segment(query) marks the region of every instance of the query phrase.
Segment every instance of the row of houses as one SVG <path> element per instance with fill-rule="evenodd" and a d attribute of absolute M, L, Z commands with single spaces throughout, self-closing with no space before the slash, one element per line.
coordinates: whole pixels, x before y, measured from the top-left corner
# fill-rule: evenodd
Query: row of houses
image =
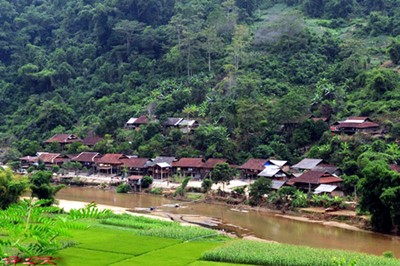
<path fill-rule="evenodd" d="M 185 177 L 189 176 L 196 179 L 212 178 L 212 172 L 216 165 L 220 163 L 228 163 L 228 159 L 218 158 L 210 158 L 206 160 L 202 158 L 180 158 L 160 156 L 152 159 L 129 156 L 122 154 L 106 154 L 102 155 L 96 152 L 83 152 L 77 155 L 64 155 L 60 153 L 53 153 L 44 152 L 36 154 L 37 156 L 28 156 L 20 158 L 21 162 L 22 168 L 26 168 L 43 163 L 47 169 L 58 166 L 70 161 L 79 163 L 90 172 L 112 176 L 123 174 L 127 176 L 133 176 L 137 177 L 148 175 L 156 179 L 166 179 L 174 175 Z M 340 188 L 343 181 L 340 177 L 341 171 L 338 167 L 329 164 L 321 159 L 312 159 L 306 158 L 291 167 L 288 162 L 283 160 L 267 159 L 251 159 L 239 166 L 230 164 L 231 168 L 235 168 L 239 171 L 241 179 L 256 179 L 260 177 L 265 177 L 272 180 L 273 189 L 278 189 L 285 185 L 297 187 L 305 191 L 316 191 L 319 189 L 324 191 L 331 190 L 329 193 L 336 193 L 341 194 Z"/>
<path fill-rule="evenodd" d="M 191 119 L 186 119 L 179 117 L 172 117 L 168 118 L 162 123 L 161 124 L 164 130 L 164 133 L 167 133 L 170 129 L 175 128 L 179 129 L 180 130 L 184 133 L 190 133 L 194 130 L 199 126 L 199 122 L 197 120 Z M 140 127 L 141 126 L 146 125 L 150 122 L 148 118 L 145 116 L 141 116 L 139 117 L 133 117 L 128 120 L 125 124 L 125 128 L 128 129 L 139 129 Z"/>

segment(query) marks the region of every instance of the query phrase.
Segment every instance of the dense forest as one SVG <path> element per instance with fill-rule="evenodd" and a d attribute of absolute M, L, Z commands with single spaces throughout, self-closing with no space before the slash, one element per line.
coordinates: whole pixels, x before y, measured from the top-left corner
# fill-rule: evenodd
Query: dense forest
<path fill-rule="evenodd" d="M 95 134 L 106 137 L 96 148 L 100 152 L 119 152 L 147 157 L 159 155 L 223 157 L 238 165 L 250 157 L 286 159 L 293 163 L 304 155 L 325 159 L 340 166 L 348 177 L 344 180 L 351 188 L 356 183 L 370 195 L 363 200 L 378 198 L 380 203 L 362 202 L 366 210 L 383 212 L 384 230 L 391 226 L 390 219 L 400 225 L 399 200 L 400 177 L 388 169 L 387 164 L 400 161 L 400 149 L 395 142 L 400 136 L 400 80 L 399 76 L 400 52 L 400 2 L 395 0 L 112 0 L 0 0 L 0 136 L 1 162 L 14 160 L 23 155 L 32 155 L 43 148 L 43 141 L 56 133 L 73 133 L 83 137 Z M 379 139 L 361 135 L 350 137 L 331 136 L 327 123 L 305 119 L 311 115 L 330 118 L 331 123 L 351 116 L 368 116 L 382 125 L 385 134 Z M 161 123 L 168 117 L 194 118 L 202 125 L 189 137 L 174 129 L 166 136 L 162 134 Z M 123 129 L 128 118 L 144 115 L 155 120 L 139 131 Z M 86 147 L 71 147 L 70 153 L 83 151 Z"/>

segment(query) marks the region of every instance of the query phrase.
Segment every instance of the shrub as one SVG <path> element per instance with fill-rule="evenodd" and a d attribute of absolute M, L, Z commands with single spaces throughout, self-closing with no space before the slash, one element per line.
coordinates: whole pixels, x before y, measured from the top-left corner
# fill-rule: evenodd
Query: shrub
<path fill-rule="evenodd" d="M 205 193 L 208 193 L 211 189 L 212 185 L 212 181 L 210 180 L 211 179 L 205 178 L 202 183 L 201 186 Z"/>
<path fill-rule="evenodd" d="M 126 193 L 130 191 L 131 189 L 130 185 L 126 183 L 125 183 L 118 185 L 116 189 L 116 192 L 119 193 Z"/>
<path fill-rule="evenodd" d="M 150 193 L 156 195 L 161 195 L 163 191 L 163 189 L 158 187 L 159 188 L 154 188 L 150 190 Z"/>
<path fill-rule="evenodd" d="M 153 178 L 150 176 L 144 176 L 142 180 L 141 186 L 143 187 L 141 188 L 148 188 L 153 182 Z"/>

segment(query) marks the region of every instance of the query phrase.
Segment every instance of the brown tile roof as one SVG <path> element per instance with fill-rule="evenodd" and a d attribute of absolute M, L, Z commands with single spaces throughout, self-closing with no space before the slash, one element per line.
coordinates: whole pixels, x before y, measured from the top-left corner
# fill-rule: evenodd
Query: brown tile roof
<path fill-rule="evenodd" d="M 75 142 L 80 141 L 81 141 L 76 135 L 72 134 L 57 134 L 55 135 L 49 139 L 44 142 L 47 143 L 51 143 L 56 142 L 62 144 L 66 144 Z"/>
<path fill-rule="evenodd" d="M 400 166 L 397 164 L 390 164 L 389 167 L 391 170 L 398 172 L 400 172 Z"/>
<path fill-rule="evenodd" d="M 215 165 L 221 163 L 226 163 L 227 161 L 227 159 L 217 158 L 210 158 L 203 164 L 203 168 L 210 169 L 214 169 Z"/>
<path fill-rule="evenodd" d="M 172 165 L 173 167 L 190 168 L 202 168 L 202 167 L 204 163 L 202 158 L 179 158 L 181 159 L 176 162 L 173 162 Z"/>
<path fill-rule="evenodd" d="M 261 171 L 264 170 L 265 166 L 263 165 L 269 160 L 267 159 L 257 159 L 251 158 L 253 159 L 250 159 L 245 163 L 239 167 L 240 169 L 255 170 Z"/>
<path fill-rule="evenodd" d="M 38 162 L 38 157 L 36 156 L 27 156 L 19 158 L 19 160 L 24 161 L 30 162 L 35 163 L 33 162 Z"/>
<path fill-rule="evenodd" d="M 66 158 L 60 154 L 58 153 L 50 153 L 45 152 L 38 154 L 38 161 L 40 160 L 44 162 L 45 163 L 55 163 L 65 161 Z"/>
<path fill-rule="evenodd" d="M 147 124 L 148 122 L 148 118 L 145 116 L 141 116 L 137 118 L 134 122 L 134 124 Z"/>
<path fill-rule="evenodd" d="M 126 155 L 122 154 L 104 154 L 103 156 L 95 160 L 96 163 L 111 164 L 123 164 L 122 159 L 126 159 L 128 158 Z"/>
<path fill-rule="evenodd" d="M 372 122 L 367 121 L 367 122 L 358 123 L 348 122 L 341 122 L 335 127 L 340 128 L 360 128 L 358 129 L 372 128 L 379 127 L 379 124 Z"/>
<path fill-rule="evenodd" d="M 290 183 L 302 183 L 319 184 L 324 183 L 324 184 L 328 183 L 341 182 L 342 180 L 341 178 L 333 176 L 330 174 L 326 172 L 310 170 L 304 173 L 300 176 L 296 178 L 290 180 Z"/>
<path fill-rule="evenodd" d="M 341 178 L 333 176 L 329 176 L 331 177 L 324 177 L 320 178 L 320 184 L 324 184 L 335 183 L 342 182 L 343 180 Z"/>
<path fill-rule="evenodd" d="M 87 137 L 82 140 L 82 144 L 88 146 L 93 146 L 100 141 L 104 139 L 98 136 L 90 136 L 92 137 Z"/>
<path fill-rule="evenodd" d="M 83 152 L 81 153 L 70 160 L 81 162 L 95 162 L 95 158 L 99 158 L 101 155 L 99 153 L 95 152 Z"/>
<path fill-rule="evenodd" d="M 329 119 L 326 117 L 312 117 L 312 120 L 315 122 L 319 122 L 317 121 L 322 120 L 324 122 L 325 122 Z"/>
<path fill-rule="evenodd" d="M 147 162 L 150 160 L 146 158 L 126 158 L 128 159 L 123 159 L 121 160 L 126 167 L 131 168 L 148 168 Z"/>

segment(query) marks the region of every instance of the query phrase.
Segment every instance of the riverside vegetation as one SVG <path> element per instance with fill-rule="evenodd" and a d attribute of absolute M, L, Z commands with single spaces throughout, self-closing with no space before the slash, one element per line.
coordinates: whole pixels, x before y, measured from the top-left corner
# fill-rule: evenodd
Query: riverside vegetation
<path fill-rule="evenodd" d="M 7 209 L 0 211 L 2 235 L 0 241 L 0 245 L 3 258 L 18 258 L 21 262 L 26 261 L 36 262 L 40 258 L 50 258 L 47 264 L 56 263 L 60 265 L 178 265 L 237 265 L 241 263 L 257 265 L 398 265 L 398 260 L 391 258 L 379 257 L 349 252 L 330 250 L 324 250 L 278 244 L 265 243 L 237 240 L 233 240 L 215 231 L 198 227 L 188 226 L 183 226 L 175 222 L 152 219 L 124 214 L 118 216 L 107 210 L 99 211 L 92 203 L 83 209 L 71 210 L 68 214 L 56 207 L 43 207 L 43 201 L 24 200 L 18 204 L 14 204 Z"/>

